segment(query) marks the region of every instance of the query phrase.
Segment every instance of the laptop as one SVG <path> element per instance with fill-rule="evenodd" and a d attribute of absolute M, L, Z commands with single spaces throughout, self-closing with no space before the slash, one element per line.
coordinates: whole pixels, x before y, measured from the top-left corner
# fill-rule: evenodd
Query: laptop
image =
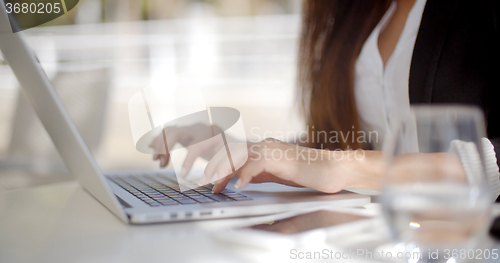
<path fill-rule="evenodd" d="M 106 175 L 102 173 L 98 165 L 68 114 L 35 55 L 24 40 L 21 32 L 13 33 L 3 0 L 0 0 L 0 49 L 6 61 L 13 71 L 21 86 L 37 113 L 68 169 L 77 179 L 84 189 L 125 223 L 132 224 L 141 224 L 249 216 L 276 213 L 320 206 L 340 207 L 351 206 L 360 206 L 370 203 L 370 197 L 346 191 L 335 194 L 325 194 L 309 189 L 291 187 L 269 183 L 252 185 L 240 190 L 233 188 L 234 182 L 230 183 L 226 189 L 219 194 L 212 194 L 210 186 L 198 187 L 183 192 L 173 172 L 125 172 Z"/>

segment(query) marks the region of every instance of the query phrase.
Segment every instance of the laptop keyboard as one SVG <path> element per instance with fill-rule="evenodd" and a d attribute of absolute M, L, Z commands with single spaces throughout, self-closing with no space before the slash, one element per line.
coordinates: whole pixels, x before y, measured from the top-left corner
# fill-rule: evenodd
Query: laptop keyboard
<path fill-rule="evenodd" d="M 212 194 L 212 185 L 205 187 L 199 187 L 181 192 L 178 183 L 166 177 L 159 175 L 142 175 L 138 176 L 109 176 L 108 178 L 115 183 L 150 206 L 155 207 L 163 206 L 182 205 L 205 203 L 225 202 L 244 201 L 253 200 L 249 197 L 240 193 L 237 193 L 228 189 L 224 189 L 220 194 Z"/>

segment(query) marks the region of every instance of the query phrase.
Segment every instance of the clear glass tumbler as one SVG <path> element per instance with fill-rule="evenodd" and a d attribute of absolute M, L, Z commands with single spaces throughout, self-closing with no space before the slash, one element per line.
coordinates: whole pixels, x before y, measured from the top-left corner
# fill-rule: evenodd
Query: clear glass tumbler
<path fill-rule="evenodd" d="M 468 256 L 460 256 L 477 248 L 479 240 L 486 232 L 492 200 L 484 171 L 482 139 L 485 135 L 485 126 L 482 111 L 474 107 L 460 106 L 417 106 L 412 108 L 410 116 L 403 116 L 391 130 L 390 141 L 386 146 L 386 167 L 381 198 L 382 208 L 390 229 L 401 250 L 405 255 L 402 261 L 411 262 L 459 262 L 468 261 Z"/>

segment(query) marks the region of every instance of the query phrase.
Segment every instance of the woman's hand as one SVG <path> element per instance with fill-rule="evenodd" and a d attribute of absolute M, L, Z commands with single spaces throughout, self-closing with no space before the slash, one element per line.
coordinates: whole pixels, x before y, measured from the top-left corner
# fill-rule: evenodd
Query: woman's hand
<path fill-rule="evenodd" d="M 213 192 L 217 193 L 223 190 L 231 178 L 237 174 L 239 178 L 234 187 L 243 188 L 249 183 L 274 182 L 292 186 L 302 186 L 329 193 L 334 193 L 346 188 L 377 188 L 382 168 L 382 153 L 377 151 L 331 151 L 308 148 L 286 143 L 272 139 L 267 139 L 257 144 L 243 145 L 232 145 L 231 156 L 236 167 L 239 162 L 245 161 L 245 157 L 248 153 L 248 159 L 240 169 L 233 173 L 229 164 L 226 160 L 226 153 L 225 149 L 218 152 L 209 162 L 205 170 L 205 174 L 199 183 L 204 185 L 214 181 Z"/>
<path fill-rule="evenodd" d="M 391 161 L 386 171 L 386 179 L 388 183 L 395 184 L 412 184 L 417 182 L 424 183 L 440 182 L 445 180 L 449 182 L 465 184 L 467 183 L 467 176 L 458 153 L 452 152 L 439 152 L 437 153 L 412 153 L 395 156 Z"/>
<path fill-rule="evenodd" d="M 197 157 L 201 157 L 209 161 L 218 151 L 224 147 L 224 145 L 221 140 L 206 140 L 212 137 L 212 127 L 199 123 L 193 125 L 181 127 L 168 127 L 164 128 L 161 134 L 154 139 L 150 146 L 155 152 L 153 156 L 153 160 L 160 160 L 160 167 L 164 167 L 168 164 L 170 157 L 169 153 L 175 144 L 179 143 L 188 149 L 187 155 L 182 165 L 181 176 L 184 177 L 188 174 L 193 165 L 193 164 Z M 202 141 L 205 142 L 197 145 L 195 147 L 186 147 L 188 146 Z"/>

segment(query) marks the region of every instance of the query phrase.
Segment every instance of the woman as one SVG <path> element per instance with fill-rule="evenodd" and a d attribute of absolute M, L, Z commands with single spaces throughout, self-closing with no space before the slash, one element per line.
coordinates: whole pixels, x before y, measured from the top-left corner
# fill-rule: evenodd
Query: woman
<path fill-rule="evenodd" d="M 241 188 L 249 183 L 274 182 L 295 186 L 303 186 L 325 192 L 334 193 L 346 188 L 380 189 L 382 158 L 381 146 L 385 141 L 388 128 L 395 115 L 408 112 L 410 104 L 425 103 L 456 103 L 477 105 L 483 109 L 487 122 L 489 164 L 497 162 L 492 148 L 500 153 L 500 107 L 495 104 L 495 89 L 500 89 L 500 83 L 496 77 L 500 70 L 498 65 L 500 38 L 498 23 L 499 1 L 473 0 L 378 0 L 374 1 L 354 0 L 311 0 L 304 2 L 304 13 L 300 47 L 299 75 L 300 79 L 299 95 L 307 121 L 310 139 L 304 147 L 269 139 L 248 148 L 242 147 L 231 151 L 233 160 L 245 161 L 248 153 L 248 159 L 237 172 L 239 179 L 235 186 Z M 208 164 L 202 184 L 214 183 L 213 192 L 220 192 L 235 174 L 224 160 L 225 152 L 219 152 Z M 334 131 L 345 136 L 343 140 L 336 140 L 318 135 L 320 131 Z M 373 140 L 369 141 L 355 137 L 361 131 L 374 131 L 379 135 Z M 168 155 L 156 154 L 155 158 L 161 160 L 161 165 L 166 166 Z M 281 158 L 262 158 L 278 151 L 284 154 Z M 372 149 L 364 152 L 363 158 L 357 158 L 355 149 Z M 185 166 L 188 170 L 192 161 L 186 161 Z M 498 180 L 498 166 L 497 171 L 493 176 Z M 345 151 L 331 151 L 339 148 Z M 441 161 L 434 159 L 429 163 Z M 231 176 L 218 177 L 227 174 Z"/>

